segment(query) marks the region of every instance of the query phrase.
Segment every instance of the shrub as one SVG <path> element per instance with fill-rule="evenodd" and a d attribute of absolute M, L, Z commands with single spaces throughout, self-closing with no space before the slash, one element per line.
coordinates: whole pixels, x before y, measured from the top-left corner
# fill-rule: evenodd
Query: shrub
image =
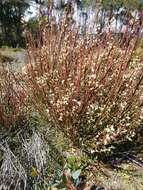
<path fill-rule="evenodd" d="M 2 67 L 0 69 L 0 125 L 1 129 L 0 130 L 3 131 L 2 129 L 6 130 L 8 132 L 9 129 L 9 133 L 13 126 L 19 125 L 18 124 L 24 117 L 24 108 L 26 97 L 23 91 L 20 87 L 15 80 L 14 74 L 11 73 L 8 68 Z"/>
<path fill-rule="evenodd" d="M 1 182 L 0 187 L 6 189 L 18 189 L 37 188 L 46 189 L 56 180 L 60 178 L 59 171 L 61 176 L 62 174 L 61 153 L 55 145 L 53 137 L 53 133 L 51 130 L 48 134 L 45 131 L 43 126 L 40 121 L 40 117 L 35 118 L 35 112 L 29 113 L 29 106 L 27 103 L 27 98 L 24 89 L 22 85 L 24 81 L 22 81 L 18 74 L 10 72 L 9 68 L 1 67 L 0 70 L 0 180 Z M 38 127 L 40 127 L 40 132 L 36 132 Z M 46 134 L 46 138 L 43 136 Z M 37 112 L 36 116 L 38 116 Z"/>
<path fill-rule="evenodd" d="M 35 44 L 31 36 L 28 35 L 29 45 L 28 43 L 29 62 L 26 73 L 28 74 L 24 78 L 26 82 L 26 89 L 32 104 L 45 120 L 54 128 L 70 139 L 73 145 L 87 152 L 96 152 L 107 151 L 106 147 L 114 142 L 120 142 L 133 137 L 137 128 L 141 121 L 141 103 L 140 99 L 143 88 L 142 82 L 143 80 L 143 69 L 141 59 L 134 63 L 133 58 L 133 54 L 136 48 L 139 36 L 130 37 L 129 35 L 118 41 L 114 39 L 111 33 L 106 33 L 106 39 L 101 39 L 99 35 L 94 36 L 87 34 L 81 37 L 80 30 L 76 26 L 64 18 L 58 27 L 54 21 L 41 28 L 41 34 L 38 46 Z"/>

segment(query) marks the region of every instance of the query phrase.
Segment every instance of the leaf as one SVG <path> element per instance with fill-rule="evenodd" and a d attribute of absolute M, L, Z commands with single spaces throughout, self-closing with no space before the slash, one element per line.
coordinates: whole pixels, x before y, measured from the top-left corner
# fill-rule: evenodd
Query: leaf
<path fill-rule="evenodd" d="M 31 176 L 34 177 L 38 176 L 38 172 L 36 168 L 32 166 Z"/>
<path fill-rule="evenodd" d="M 59 183 L 57 186 L 56 184 L 56 188 L 60 189 L 64 189 L 66 185 L 64 182 Z"/>
<path fill-rule="evenodd" d="M 76 172 L 72 172 L 72 176 L 74 180 L 77 180 L 79 177 L 81 173 L 81 169 L 78 170 L 74 171 Z"/>

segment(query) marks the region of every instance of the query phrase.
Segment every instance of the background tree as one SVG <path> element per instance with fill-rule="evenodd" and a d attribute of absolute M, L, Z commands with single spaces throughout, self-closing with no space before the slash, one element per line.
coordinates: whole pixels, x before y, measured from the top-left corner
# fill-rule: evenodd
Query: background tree
<path fill-rule="evenodd" d="M 27 23 L 27 28 L 32 34 L 34 38 L 36 37 L 38 30 L 39 24 L 38 23 L 38 19 L 35 17 L 33 17 L 29 19 Z"/>
<path fill-rule="evenodd" d="M 6 0 L 8 1 L 3 0 L 1 1 L 0 2 L 0 15 L 1 33 L 1 43 L 0 45 L 6 45 L 14 47 L 19 46 L 23 46 L 24 44 L 23 29 L 23 22 L 22 20 L 24 16 L 25 12 L 29 6 L 29 3 L 24 0 Z"/>

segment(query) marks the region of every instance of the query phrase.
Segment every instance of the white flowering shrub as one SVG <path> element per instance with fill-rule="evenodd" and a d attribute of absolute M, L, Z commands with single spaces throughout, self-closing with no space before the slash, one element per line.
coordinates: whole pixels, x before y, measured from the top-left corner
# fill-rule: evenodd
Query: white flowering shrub
<path fill-rule="evenodd" d="M 53 22 L 41 30 L 41 37 L 40 39 L 41 45 L 35 45 L 32 38 L 29 35 L 29 44 L 28 48 L 29 56 L 29 63 L 26 76 L 24 75 L 26 83 L 26 89 L 32 104 L 45 120 L 52 124 L 51 126 L 58 130 L 71 140 L 73 144 L 83 150 L 91 152 L 96 151 L 106 151 L 106 145 L 112 144 L 112 142 L 119 142 L 127 139 L 131 139 L 135 134 L 136 129 L 140 123 L 142 118 L 141 112 L 142 106 L 141 98 L 143 91 L 143 66 L 142 61 L 138 58 L 135 62 L 132 58 L 134 52 L 136 48 L 138 37 L 134 37 L 129 41 L 129 45 L 122 48 L 118 42 L 113 39 L 112 34 L 109 33 L 104 40 L 104 45 L 100 38 L 91 36 L 87 34 L 82 37 L 78 30 L 79 29 L 63 20 L 59 28 Z"/>

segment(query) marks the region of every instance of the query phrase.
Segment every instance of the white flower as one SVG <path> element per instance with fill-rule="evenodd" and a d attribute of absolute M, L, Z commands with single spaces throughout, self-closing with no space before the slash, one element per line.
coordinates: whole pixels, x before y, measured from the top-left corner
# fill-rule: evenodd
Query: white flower
<path fill-rule="evenodd" d="M 123 103 L 120 104 L 120 105 L 123 110 L 126 106 L 128 104 L 125 102 Z"/>
<path fill-rule="evenodd" d="M 59 121 L 62 121 L 63 119 L 63 114 L 61 112 L 59 119 Z"/>
<path fill-rule="evenodd" d="M 46 112 L 49 113 L 49 109 L 46 109 Z"/>

